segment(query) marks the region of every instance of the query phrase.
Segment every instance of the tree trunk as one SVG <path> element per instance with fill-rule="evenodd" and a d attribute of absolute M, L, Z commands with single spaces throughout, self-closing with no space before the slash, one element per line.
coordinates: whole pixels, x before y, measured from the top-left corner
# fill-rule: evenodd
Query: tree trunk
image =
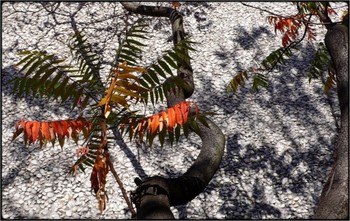
<path fill-rule="evenodd" d="M 220 128 L 212 121 L 206 118 L 209 128 L 199 122 L 199 135 L 202 140 L 202 147 L 200 153 L 192 166 L 180 177 L 168 179 L 157 176 L 148 178 L 143 181 L 137 178 L 134 180 L 138 187 L 133 193 L 131 197 L 136 206 L 138 219 L 175 219 L 169 207 L 184 204 L 190 201 L 203 191 L 213 177 L 219 166 L 224 152 L 225 142 L 225 138 Z M 168 17 L 171 22 L 173 34 L 173 43 L 175 45 L 184 39 L 183 17 L 175 10 L 171 8 L 165 7 L 144 6 L 129 2 L 121 2 L 125 9 L 131 12 L 149 16 L 164 17 Z M 185 83 L 183 87 L 168 91 L 167 100 L 168 107 L 172 106 L 182 101 L 191 96 L 194 90 L 193 73 L 189 58 L 178 64 L 177 76 L 183 79 Z M 174 78 L 168 78 L 165 82 L 171 82 Z"/>
<path fill-rule="evenodd" d="M 317 207 L 313 218 L 318 219 L 348 219 L 348 208 L 349 204 L 348 199 L 348 110 L 349 101 L 348 92 L 349 94 L 348 82 L 348 24 L 345 19 L 344 24 L 339 24 L 329 28 L 325 37 L 325 44 L 331 56 L 332 61 L 335 67 L 337 83 L 337 91 L 341 113 L 340 121 L 341 125 L 338 137 L 334 156 L 334 160 L 330 174 L 321 194 L 319 203 Z"/>

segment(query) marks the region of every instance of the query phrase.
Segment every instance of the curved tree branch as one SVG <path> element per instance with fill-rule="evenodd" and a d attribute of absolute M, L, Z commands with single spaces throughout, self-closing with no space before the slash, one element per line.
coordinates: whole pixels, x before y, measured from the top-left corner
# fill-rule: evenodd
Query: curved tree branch
<path fill-rule="evenodd" d="M 136 206 L 138 219 L 173 219 L 174 217 L 169 207 L 184 204 L 190 201 L 203 191 L 213 177 L 219 166 L 224 152 L 225 142 L 225 137 L 221 130 L 213 121 L 206 119 L 209 128 L 199 122 L 199 135 L 202 140 L 202 148 L 196 160 L 190 168 L 181 177 L 168 179 L 157 176 L 149 178 L 143 181 L 139 179 L 135 179 L 135 183 L 139 186 L 132 195 L 132 199 Z M 162 17 L 168 17 L 171 22 L 173 34 L 173 41 L 174 45 L 178 44 L 184 37 L 183 19 L 179 12 L 171 8 L 165 7 L 136 5 L 136 3 L 126 2 L 121 2 L 125 9 L 131 12 L 149 16 Z M 191 96 L 194 90 L 193 71 L 189 59 L 178 64 L 177 76 L 181 78 L 185 81 L 185 87 L 180 88 L 168 91 L 167 101 L 168 107 L 172 106 L 182 101 Z M 172 82 L 173 78 L 169 78 L 165 81 Z"/>
<path fill-rule="evenodd" d="M 328 30 L 325 39 L 326 46 L 331 56 L 332 61 L 335 67 L 337 84 L 337 91 L 341 113 L 340 120 L 341 125 L 337 140 L 336 148 L 334 157 L 334 161 L 331 172 L 322 192 L 319 203 L 315 212 L 314 218 L 319 219 L 348 219 L 348 208 L 349 204 L 348 199 L 348 128 L 349 85 L 348 87 L 348 48 L 349 44 L 348 39 L 348 16 L 341 25 L 335 25 L 327 28 Z"/>

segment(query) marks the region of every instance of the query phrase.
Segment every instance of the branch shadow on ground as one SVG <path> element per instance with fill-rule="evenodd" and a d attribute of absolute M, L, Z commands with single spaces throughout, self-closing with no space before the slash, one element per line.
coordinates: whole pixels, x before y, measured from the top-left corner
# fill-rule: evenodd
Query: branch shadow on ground
<path fill-rule="evenodd" d="M 319 87 L 313 88 L 313 93 L 320 93 L 320 99 L 316 100 L 304 86 L 306 77 L 306 66 L 312 57 L 310 57 L 315 50 L 312 46 L 308 45 L 301 48 L 301 56 L 294 55 L 286 61 L 285 66 L 278 69 L 283 75 L 276 75 L 272 73 L 269 79 L 273 84 L 253 95 L 247 88 L 243 88 L 234 95 L 225 95 L 225 88 L 217 88 L 210 77 L 201 79 L 201 91 L 211 91 L 211 97 L 198 97 L 198 104 L 206 103 L 207 111 L 213 111 L 212 107 L 217 106 L 227 119 L 235 115 L 238 123 L 230 126 L 234 128 L 227 128 L 227 151 L 223 159 L 221 168 L 226 177 L 230 177 L 231 182 L 222 184 L 217 180 L 213 179 L 204 193 L 210 195 L 210 186 L 215 186 L 224 202 L 219 211 L 224 213 L 228 219 L 261 219 L 265 217 L 283 218 L 281 206 L 277 201 L 287 201 L 283 197 L 283 193 L 288 192 L 297 197 L 308 197 L 306 191 L 309 185 L 317 180 L 323 183 L 326 181 L 326 176 L 332 161 L 327 153 L 333 151 L 336 140 L 336 135 L 327 135 L 320 129 L 319 119 L 325 118 L 324 114 L 319 111 L 318 102 L 328 105 L 327 98 Z M 236 130 L 241 121 L 248 124 L 253 131 L 256 126 L 256 119 L 250 119 L 253 110 L 243 100 L 251 99 L 262 108 L 274 115 L 273 121 L 283 135 L 283 139 L 291 144 L 291 148 L 281 154 L 275 151 L 278 147 L 278 141 L 271 143 L 266 141 L 266 137 L 274 134 L 264 134 L 267 130 L 257 132 L 262 139 L 262 146 L 256 146 L 248 141 L 244 146 L 239 142 L 247 139 L 244 131 Z M 261 32 L 268 32 L 263 28 L 256 27 L 251 34 L 244 30 L 233 40 L 238 42 L 241 47 L 248 49 L 254 45 L 258 55 L 263 51 L 257 42 Z M 296 124 L 302 128 L 307 128 L 317 139 L 310 143 L 299 143 L 300 136 L 308 136 L 298 134 L 286 120 L 288 115 L 296 115 L 298 120 Z M 249 174 L 257 174 L 261 170 L 268 167 L 271 172 L 264 173 L 264 179 L 270 180 L 272 188 L 266 187 L 259 178 L 255 178 L 254 184 L 248 184 L 241 176 L 242 171 L 249 171 Z M 219 59 L 235 62 L 237 55 L 234 50 L 221 50 L 216 52 Z M 301 214 L 289 205 L 283 205 L 284 209 L 290 213 L 292 218 L 300 218 Z M 267 194 L 274 195 L 275 201 L 269 202 L 263 197 Z M 251 185 L 253 191 L 248 193 L 243 188 L 247 185 Z M 305 165 L 308 171 L 300 172 L 299 165 Z M 277 130 L 271 125 L 265 125 L 272 133 Z M 312 199 L 315 204 L 318 200 L 318 195 L 312 194 Z M 330 125 L 326 128 L 334 131 L 334 125 Z M 330 107 L 331 111 L 337 111 L 337 107 Z M 322 173 L 323 180 L 319 180 Z M 254 38 L 254 42 L 249 41 Z M 308 146 L 307 150 L 303 146 Z"/>

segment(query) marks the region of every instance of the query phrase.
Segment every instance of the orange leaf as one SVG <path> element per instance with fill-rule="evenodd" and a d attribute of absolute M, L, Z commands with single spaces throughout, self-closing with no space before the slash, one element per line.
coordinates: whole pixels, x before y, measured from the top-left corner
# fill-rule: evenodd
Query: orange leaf
<path fill-rule="evenodd" d="M 48 122 L 42 122 L 41 125 L 41 131 L 43 135 L 43 138 L 47 140 L 50 140 L 51 139 L 50 135 L 49 126 Z"/>
<path fill-rule="evenodd" d="M 189 112 L 190 102 L 188 101 L 186 102 L 181 103 L 181 110 L 183 118 L 183 123 L 186 123 L 188 118 Z"/>
<path fill-rule="evenodd" d="M 49 122 L 49 126 L 50 136 L 51 140 L 55 140 L 56 139 L 56 135 L 53 127 L 53 122 Z"/>
<path fill-rule="evenodd" d="M 55 121 L 51 122 L 51 123 L 53 130 L 54 133 L 58 135 L 57 136 L 59 139 L 62 138 L 62 133 L 63 135 L 62 131 L 59 121 Z"/>
<path fill-rule="evenodd" d="M 174 109 L 173 108 L 169 108 L 168 111 L 167 116 L 168 114 L 168 130 L 171 131 L 172 131 L 175 126 L 176 122 L 176 118 Z"/>
<path fill-rule="evenodd" d="M 172 8 L 176 10 L 178 8 L 182 5 L 181 4 L 179 1 L 172 1 Z"/>
<path fill-rule="evenodd" d="M 168 124 L 168 117 L 167 112 L 163 111 L 161 113 L 163 120 L 164 123 L 167 124 Z"/>
<path fill-rule="evenodd" d="M 176 104 L 173 108 L 175 112 L 176 119 L 176 123 L 179 125 L 182 125 L 183 121 L 182 116 L 180 104 Z"/>
<path fill-rule="evenodd" d="M 29 138 L 30 143 L 33 143 L 32 138 L 32 128 L 33 122 L 29 121 L 27 123 L 26 121 L 25 128 L 25 133 L 27 137 L 28 138 Z"/>
<path fill-rule="evenodd" d="M 154 134 L 156 131 L 158 127 L 159 123 L 159 116 L 158 114 L 152 117 L 152 121 L 151 125 L 148 126 L 151 127 L 151 134 Z"/>
<path fill-rule="evenodd" d="M 38 137 L 39 131 L 40 133 L 40 129 L 41 123 L 39 122 L 33 122 L 32 131 L 32 142 L 34 143 Z"/>
<path fill-rule="evenodd" d="M 69 133 L 68 130 L 69 126 L 68 122 L 63 120 L 64 121 L 61 121 L 59 122 L 61 126 L 62 134 L 63 138 L 65 136 L 69 137 Z"/>
<path fill-rule="evenodd" d="M 23 129 L 25 129 L 25 124 L 27 123 L 23 120 L 21 120 L 20 123 Z"/>
<path fill-rule="evenodd" d="M 163 128 L 165 124 L 165 122 L 164 122 L 162 114 L 158 114 L 159 118 L 159 132 L 162 131 Z"/>
<path fill-rule="evenodd" d="M 195 105 L 195 112 L 197 116 L 199 113 L 199 109 L 197 105 Z"/>

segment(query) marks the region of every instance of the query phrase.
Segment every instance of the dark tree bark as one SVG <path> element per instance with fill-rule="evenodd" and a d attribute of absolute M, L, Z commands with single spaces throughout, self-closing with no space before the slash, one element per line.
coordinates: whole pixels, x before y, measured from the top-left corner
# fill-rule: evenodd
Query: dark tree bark
<path fill-rule="evenodd" d="M 348 15 L 344 20 L 342 24 L 332 25 L 327 26 L 328 31 L 325 37 L 325 43 L 330 55 L 336 71 L 337 91 L 341 114 L 340 121 L 341 125 L 337 140 L 337 142 L 334 156 L 334 160 L 330 174 L 321 194 L 319 203 L 317 207 L 313 218 L 318 219 L 348 219 L 349 208 L 348 193 L 348 122 L 348 113 L 349 99 L 348 95 L 349 91 L 348 78 L 348 54 L 349 50 L 348 48 L 349 44 L 348 39 Z"/>
<path fill-rule="evenodd" d="M 134 180 L 138 187 L 132 195 L 132 199 L 136 206 L 138 219 L 175 219 L 169 207 L 184 204 L 190 201 L 203 191 L 213 177 L 219 166 L 224 152 L 225 142 L 225 138 L 220 128 L 210 119 L 206 118 L 209 128 L 199 122 L 199 135 L 202 140 L 202 148 L 196 160 L 190 168 L 181 176 L 177 178 L 172 178 L 168 179 L 157 176 L 148 178 L 143 181 L 137 178 Z M 165 7 L 144 6 L 129 2 L 121 2 L 125 9 L 131 12 L 149 16 L 162 17 L 168 17 L 171 22 L 173 34 L 173 43 L 175 45 L 184 39 L 183 17 L 177 11 L 171 8 Z M 191 96 L 194 90 L 193 71 L 189 59 L 178 64 L 177 76 L 183 79 L 185 83 L 184 87 L 178 88 L 168 91 L 167 102 L 168 107 L 172 106 L 182 101 Z M 165 82 L 171 82 L 174 78 L 168 78 Z"/>

